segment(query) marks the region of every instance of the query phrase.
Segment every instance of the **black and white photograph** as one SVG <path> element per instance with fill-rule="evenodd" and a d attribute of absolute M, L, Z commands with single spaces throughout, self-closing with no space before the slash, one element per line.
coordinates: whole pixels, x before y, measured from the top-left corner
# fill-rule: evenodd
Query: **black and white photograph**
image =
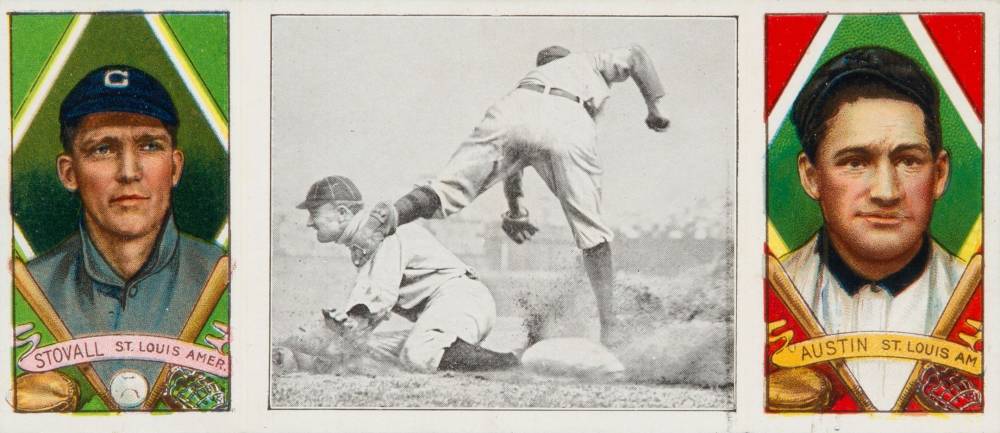
<path fill-rule="evenodd" d="M 273 16 L 272 21 L 270 408 L 628 408 L 733 410 L 734 255 L 736 125 L 736 18 L 722 17 Z"/>

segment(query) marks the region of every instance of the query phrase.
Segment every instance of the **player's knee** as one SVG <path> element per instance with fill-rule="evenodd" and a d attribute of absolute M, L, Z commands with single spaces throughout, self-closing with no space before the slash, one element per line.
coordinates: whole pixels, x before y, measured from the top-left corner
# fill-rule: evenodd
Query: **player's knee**
<path fill-rule="evenodd" d="M 406 344 L 400 354 L 400 358 L 405 368 L 414 371 L 428 373 L 436 371 L 441 358 L 444 352 L 443 348 L 428 345 Z"/>
<path fill-rule="evenodd" d="M 407 369 L 420 372 L 432 372 L 437 370 L 438 365 L 446 347 L 452 343 L 455 337 L 449 337 L 442 332 L 435 330 L 419 333 L 423 335 L 411 335 L 409 339 L 405 342 L 399 356 L 400 360 Z"/>
<path fill-rule="evenodd" d="M 600 242 L 595 245 L 587 247 L 582 248 L 582 252 L 587 255 L 591 256 L 595 255 L 599 255 L 610 254 L 611 250 L 610 242 L 603 238 Z"/>

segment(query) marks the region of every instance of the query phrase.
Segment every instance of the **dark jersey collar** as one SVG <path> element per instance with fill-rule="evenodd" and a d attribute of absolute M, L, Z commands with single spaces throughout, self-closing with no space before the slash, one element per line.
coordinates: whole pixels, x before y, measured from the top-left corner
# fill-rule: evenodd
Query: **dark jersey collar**
<path fill-rule="evenodd" d="M 834 277 L 839 281 L 842 288 L 851 296 L 855 295 L 865 284 L 872 284 L 877 285 L 895 296 L 907 288 L 921 276 L 926 268 L 930 257 L 931 242 L 928 236 L 924 236 L 920 250 L 902 269 L 878 281 L 873 281 L 860 276 L 852 269 L 846 263 L 829 241 L 825 228 L 819 232 L 817 246 L 821 258 Z"/>

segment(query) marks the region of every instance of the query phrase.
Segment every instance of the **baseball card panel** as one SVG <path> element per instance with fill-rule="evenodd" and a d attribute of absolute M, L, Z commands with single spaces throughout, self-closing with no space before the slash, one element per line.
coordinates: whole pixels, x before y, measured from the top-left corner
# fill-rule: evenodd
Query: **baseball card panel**
<path fill-rule="evenodd" d="M 733 410 L 733 333 L 736 119 L 736 19 L 732 17 L 524 16 L 281 16 L 272 16 L 271 115 L 271 408 L 580 408 Z M 413 196 L 429 184 L 442 203 L 432 217 L 401 225 L 380 244 L 409 265 L 415 251 L 431 247 L 461 261 L 487 293 L 452 304 L 427 327 L 430 307 L 400 305 L 366 337 L 345 341 L 336 313 L 379 263 L 379 249 L 370 265 L 343 245 L 375 204 Z M 521 115 L 555 129 L 564 122 L 582 122 L 577 130 L 557 132 L 597 143 L 576 156 L 594 167 L 598 208 L 592 215 L 609 230 L 603 246 L 576 232 L 594 233 L 593 227 L 575 224 L 557 195 L 579 178 L 554 176 L 543 164 L 523 166 L 523 215 L 537 231 L 526 237 L 506 207 L 503 162 L 494 159 L 497 147 L 472 145 L 493 120 Z M 624 47 L 626 55 L 641 47 L 663 85 L 662 111 L 653 116 L 633 78 L 611 81 L 608 101 L 593 114 L 574 91 L 518 85 L 547 56 L 560 59 Z M 613 250 L 613 311 L 621 325 L 605 346 L 586 255 L 593 247 Z M 462 359 L 451 359 L 459 340 L 453 337 L 424 357 L 411 337 L 423 328 L 444 329 L 461 317 L 478 317 L 492 329 L 474 336 Z M 499 360 L 520 357 L 520 365 L 466 372 L 449 370 L 485 352 Z M 458 195 L 434 184 L 485 177 L 469 194 L 471 204 L 448 201 Z M 402 293 L 414 286 L 407 270 L 387 286 Z M 538 105 L 510 102 L 521 97 Z"/>
<path fill-rule="evenodd" d="M 767 278 L 765 282 L 766 352 L 766 412 L 981 412 L 983 408 L 983 126 L 984 15 L 939 13 L 866 15 L 765 15 L 765 109 L 767 124 Z"/>
<path fill-rule="evenodd" d="M 10 13 L 12 138 L 11 189 L 14 258 L 13 323 L 15 333 L 12 404 L 18 412 L 59 411 L 70 412 L 228 410 L 230 398 L 229 361 L 229 140 L 229 19 L 226 13 L 148 13 L 44 14 Z"/>

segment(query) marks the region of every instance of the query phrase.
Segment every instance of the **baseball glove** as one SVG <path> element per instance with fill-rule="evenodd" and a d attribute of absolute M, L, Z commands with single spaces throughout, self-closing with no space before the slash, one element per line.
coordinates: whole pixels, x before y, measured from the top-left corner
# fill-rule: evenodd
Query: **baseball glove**
<path fill-rule="evenodd" d="M 80 390 L 78 384 L 68 376 L 55 370 L 39 373 L 26 373 L 16 377 L 15 390 L 16 412 L 67 412 L 76 410 L 80 395 Z"/>
<path fill-rule="evenodd" d="M 808 367 L 781 369 L 773 372 L 767 376 L 767 410 L 775 412 L 823 412 L 830 406 L 832 385 L 824 375 Z"/>
<path fill-rule="evenodd" d="M 174 366 L 171 370 L 163 397 L 164 402 L 173 410 L 189 410 L 206 411 L 222 409 L 226 407 L 226 396 L 218 383 L 205 374 L 197 371 L 181 367 Z"/>
<path fill-rule="evenodd" d="M 363 266 L 374 256 L 385 237 L 394 233 L 398 225 L 398 212 L 393 204 L 386 202 L 379 202 L 372 209 L 367 220 L 353 237 L 349 245 L 351 251 L 352 263 L 357 267 Z"/>
<path fill-rule="evenodd" d="M 521 208 L 522 213 L 517 215 L 513 215 L 508 211 L 502 214 L 502 229 L 515 243 L 520 244 L 525 241 L 530 240 L 533 235 L 538 232 L 538 228 L 529 222 L 529 214 L 527 209 Z"/>
<path fill-rule="evenodd" d="M 930 411 L 945 412 L 981 412 L 983 408 L 983 397 L 981 392 L 965 375 L 954 369 L 931 363 L 924 368 L 918 380 L 916 396 L 919 403 Z"/>

